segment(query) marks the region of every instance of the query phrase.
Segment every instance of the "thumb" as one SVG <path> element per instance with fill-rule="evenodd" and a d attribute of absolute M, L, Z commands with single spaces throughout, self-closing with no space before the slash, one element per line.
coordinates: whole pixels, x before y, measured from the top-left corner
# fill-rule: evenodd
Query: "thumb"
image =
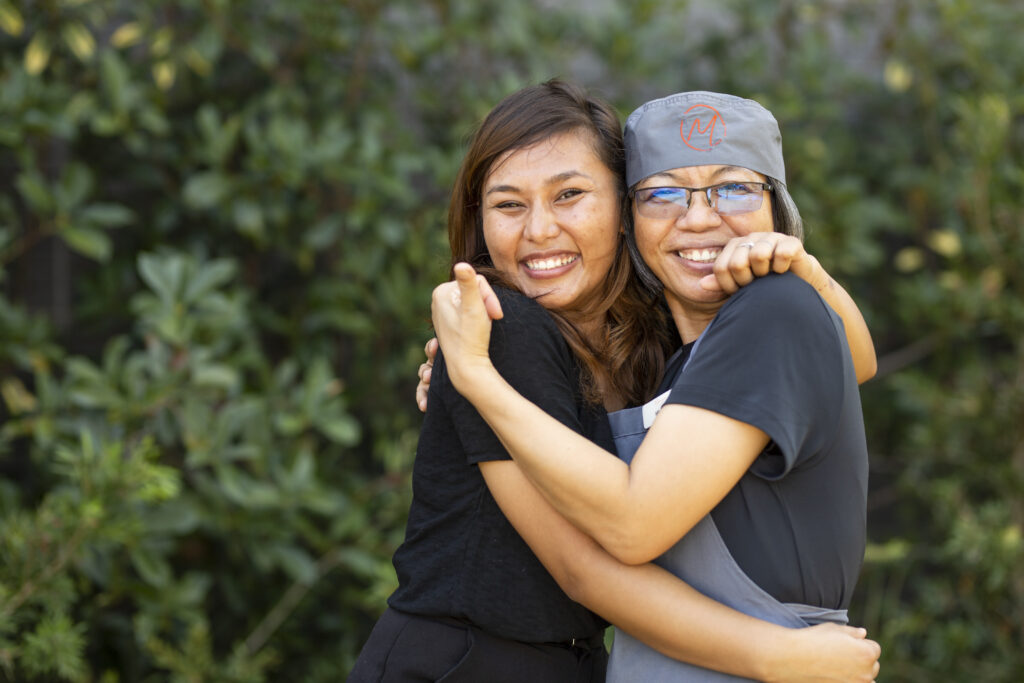
<path fill-rule="evenodd" d="M 464 312 L 475 312 L 485 310 L 484 301 L 480 286 L 477 281 L 476 273 L 470 264 L 460 262 L 453 267 L 455 279 L 458 285 L 457 296 L 453 295 L 453 303 Z"/>
<path fill-rule="evenodd" d="M 503 313 L 500 301 L 489 283 L 484 276 L 478 274 L 476 278 L 485 307 L 489 316 L 493 320 L 497 320 L 503 318 Z"/>
<path fill-rule="evenodd" d="M 701 278 L 699 282 L 700 285 L 704 290 L 716 292 L 722 292 L 724 291 L 715 275 L 708 275 Z"/>
<path fill-rule="evenodd" d="M 862 627 L 856 627 L 845 625 L 841 625 L 840 628 L 848 635 L 856 639 L 865 639 L 867 635 L 867 630 Z"/>

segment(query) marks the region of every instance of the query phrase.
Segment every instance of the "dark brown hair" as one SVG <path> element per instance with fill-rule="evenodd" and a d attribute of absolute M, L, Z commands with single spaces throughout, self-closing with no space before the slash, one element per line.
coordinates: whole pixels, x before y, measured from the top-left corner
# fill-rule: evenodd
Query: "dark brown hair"
<path fill-rule="evenodd" d="M 448 221 L 452 264 L 465 260 L 494 281 L 508 286 L 508 280 L 495 270 L 484 240 L 481 200 L 484 184 L 495 162 L 509 151 L 526 148 L 560 134 L 583 130 L 590 138 L 596 155 L 616 177 L 620 200 L 625 196 L 624 175 L 624 149 L 620 122 L 612 105 L 585 92 L 581 87 L 556 79 L 519 90 L 503 99 L 485 118 L 473 136 L 452 190 Z M 663 373 L 665 353 L 670 343 L 663 309 L 656 305 L 654 296 L 639 284 L 633 272 L 625 240 L 620 236 L 613 264 L 599 291 L 574 305 L 571 310 L 549 310 L 574 353 L 583 362 L 583 391 L 589 401 L 600 402 L 603 394 L 613 395 L 633 404 L 642 403 L 652 395 Z M 602 334 L 588 340 L 573 322 L 604 313 L 608 319 Z"/>

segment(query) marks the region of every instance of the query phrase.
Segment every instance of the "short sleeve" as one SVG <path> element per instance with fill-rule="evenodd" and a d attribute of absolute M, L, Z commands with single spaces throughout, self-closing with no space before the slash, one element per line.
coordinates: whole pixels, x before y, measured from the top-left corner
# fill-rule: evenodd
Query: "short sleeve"
<path fill-rule="evenodd" d="M 489 350 L 492 363 L 505 380 L 525 398 L 578 433 L 583 433 L 577 401 L 579 393 L 579 377 L 574 358 L 551 316 L 536 302 L 520 294 L 503 289 L 496 289 L 505 316 L 493 323 Z M 498 438 L 470 402 L 459 394 L 450 382 L 442 355 L 439 351 L 427 404 L 439 397 L 443 402 L 470 464 L 494 460 L 511 459 Z"/>
<path fill-rule="evenodd" d="M 842 408 L 847 349 L 841 321 L 809 284 L 789 273 L 760 278 L 740 290 L 720 310 L 690 361 L 674 382 L 668 402 L 701 407 L 757 427 L 769 435 L 771 443 L 752 465 L 751 472 L 765 479 L 778 479 L 822 452 L 834 433 Z"/>

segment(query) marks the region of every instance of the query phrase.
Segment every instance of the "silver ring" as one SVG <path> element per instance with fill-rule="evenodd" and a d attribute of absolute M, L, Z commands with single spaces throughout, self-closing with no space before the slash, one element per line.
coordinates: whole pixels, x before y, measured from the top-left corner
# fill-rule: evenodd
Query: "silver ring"
<path fill-rule="evenodd" d="M 746 242 L 736 245 L 739 247 L 743 247 L 752 248 L 756 245 L 752 242 Z"/>

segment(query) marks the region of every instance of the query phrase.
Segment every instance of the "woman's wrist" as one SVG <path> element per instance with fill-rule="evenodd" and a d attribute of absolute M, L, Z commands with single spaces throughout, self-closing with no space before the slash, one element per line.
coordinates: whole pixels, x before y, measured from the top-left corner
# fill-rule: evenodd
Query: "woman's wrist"
<path fill-rule="evenodd" d="M 794 653 L 799 652 L 801 647 L 801 641 L 798 634 L 799 629 L 793 629 L 780 626 L 771 629 L 770 634 L 757 640 L 755 662 L 756 679 L 765 683 L 779 683 L 788 680 L 788 673 L 792 673 L 794 662 Z"/>
<path fill-rule="evenodd" d="M 495 381 L 501 381 L 501 377 L 488 356 L 476 356 L 471 358 L 461 357 L 457 362 L 448 364 L 448 374 L 457 391 L 472 402 L 476 396 L 486 392 L 489 387 L 493 387 Z"/>

